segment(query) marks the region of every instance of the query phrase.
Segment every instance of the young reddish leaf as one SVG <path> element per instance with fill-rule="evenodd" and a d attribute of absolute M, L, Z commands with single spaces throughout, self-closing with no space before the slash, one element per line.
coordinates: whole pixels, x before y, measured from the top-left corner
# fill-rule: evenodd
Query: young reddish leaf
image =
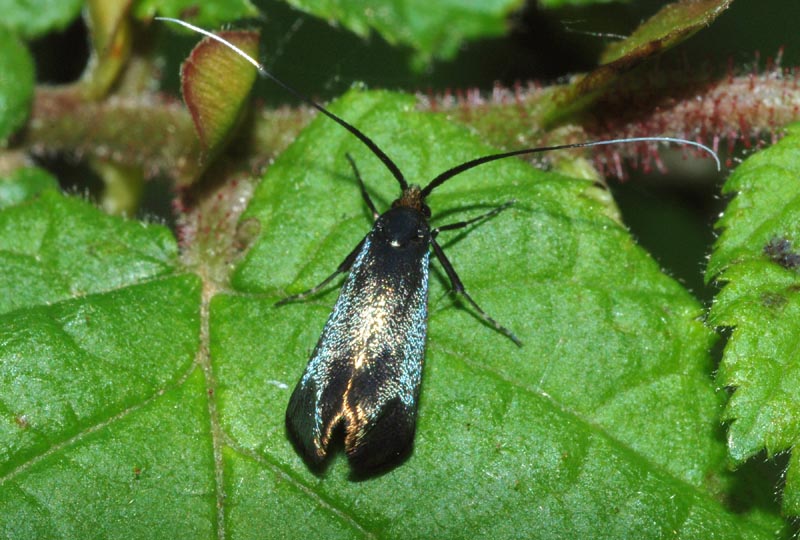
<path fill-rule="evenodd" d="M 190 112 L 197 132 L 204 150 L 205 158 L 209 157 L 221 148 L 233 129 L 246 102 L 245 98 L 253 85 L 257 73 L 254 67 L 245 60 L 225 46 L 210 38 L 206 38 L 197 45 L 182 66 L 181 72 L 183 97 Z M 259 35 L 257 31 L 225 31 L 219 35 L 253 57 L 258 56 L 258 47 Z"/>

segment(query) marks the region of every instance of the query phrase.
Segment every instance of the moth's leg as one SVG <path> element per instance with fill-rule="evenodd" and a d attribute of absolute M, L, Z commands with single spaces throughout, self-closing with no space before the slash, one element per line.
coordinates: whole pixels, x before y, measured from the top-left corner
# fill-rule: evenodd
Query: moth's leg
<path fill-rule="evenodd" d="M 274 305 L 278 306 L 293 302 L 302 300 L 317 293 L 327 285 L 340 274 L 349 271 L 363 245 L 364 241 L 363 239 L 356 247 L 344 260 L 333 273 L 316 286 L 298 294 L 290 296 L 279 301 Z M 375 206 L 368 193 L 362 178 L 354 160 L 351 155 L 347 152 L 346 157 L 351 166 L 358 181 L 362 197 L 376 220 L 379 215 Z"/>
<path fill-rule="evenodd" d="M 331 275 L 326 278 L 320 283 L 314 287 L 298 294 L 293 295 L 276 302 L 275 306 L 282 305 L 296 301 L 302 300 L 317 293 L 327 285 L 335 278 L 342 273 L 348 272 L 352 266 L 358 254 L 361 250 L 364 244 L 365 238 L 354 248 Z"/>
<path fill-rule="evenodd" d="M 374 219 L 376 219 L 380 216 L 378 212 L 366 189 L 365 185 L 358 169 L 354 160 L 351 155 L 347 152 L 346 157 L 349 162 L 358 181 L 360 188 L 362 197 L 366 203 L 368 207 L 372 213 Z"/>
<path fill-rule="evenodd" d="M 477 312 L 481 318 L 514 342 L 518 346 L 522 346 L 522 342 L 508 329 L 500 324 L 483 310 L 472 298 L 465 289 L 463 284 L 449 260 L 447 258 L 443 250 L 436 241 L 436 237 L 441 230 L 452 230 L 465 227 L 472 223 L 495 215 L 511 206 L 515 201 L 510 201 L 484 214 L 472 219 L 443 226 L 437 228 L 432 231 L 431 243 L 433 247 L 434 253 L 442 265 L 451 282 L 454 293 L 460 294 L 468 301 Z"/>
<path fill-rule="evenodd" d="M 511 200 L 485 213 L 471 219 L 436 227 L 432 232 L 432 237 L 435 238 L 439 232 L 447 230 L 453 230 L 463 228 L 471 224 L 494 216 L 507 209 L 515 203 L 515 200 Z"/>

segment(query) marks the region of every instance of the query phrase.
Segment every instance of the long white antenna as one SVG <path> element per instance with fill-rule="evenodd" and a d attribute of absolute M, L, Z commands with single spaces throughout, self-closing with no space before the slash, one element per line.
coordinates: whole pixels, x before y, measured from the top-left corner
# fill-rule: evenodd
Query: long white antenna
<path fill-rule="evenodd" d="M 403 190 L 407 188 L 408 184 L 398 166 L 375 142 L 353 125 L 331 112 L 321 105 L 284 82 L 268 71 L 265 67 L 242 50 L 223 38 L 199 27 L 178 19 L 162 17 L 156 17 L 156 19 L 176 23 L 208 37 L 226 46 L 245 59 L 255 67 L 261 75 L 271 80 L 299 99 L 307 103 L 346 129 L 370 149 L 383 163 L 396 179 Z"/>
<path fill-rule="evenodd" d="M 185 27 L 219 42 L 235 52 L 255 67 L 260 72 L 265 71 L 262 65 L 241 49 L 223 38 L 209 31 L 182 20 L 168 17 L 155 17 L 155 20 L 167 21 L 175 23 Z"/>

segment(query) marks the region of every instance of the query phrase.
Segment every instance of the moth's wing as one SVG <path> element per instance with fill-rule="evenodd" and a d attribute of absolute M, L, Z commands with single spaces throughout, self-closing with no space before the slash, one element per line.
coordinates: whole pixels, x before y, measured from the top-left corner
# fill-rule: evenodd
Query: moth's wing
<path fill-rule="evenodd" d="M 377 468 L 400 459 L 409 453 L 413 445 L 416 425 L 417 405 L 416 400 L 411 404 L 407 404 L 397 395 L 382 400 L 363 421 L 349 424 L 346 428 L 345 447 L 349 460 L 355 468 L 364 470 Z M 353 400 L 359 399 L 354 395 Z"/>
<path fill-rule="evenodd" d="M 364 469 L 378 467 L 406 454 L 413 441 L 416 419 L 416 411 L 424 352 L 427 312 L 428 254 L 395 265 L 375 247 L 367 239 L 342 290 L 304 373 L 291 397 L 286 417 L 287 429 L 302 452 L 311 463 L 318 464 L 325 458 L 330 441 L 339 425 L 344 425 L 345 449 L 354 467 Z"/>
<path fill-rule="evenodd" d="M 333 361 L 328 355 L 318 355 L 319 344 L 308 364 L 305 372 L 292 393 L 286 412 L 286 427 L 295 444 L 308 461 L 318 466 L 325 458 L 330 437 L 339 421 L 345 391 L 351 377 L 345 363 L 342 370 L 331 366 L 342 363 Z M 324 331 L 321 338 L 325 337 Z"/>

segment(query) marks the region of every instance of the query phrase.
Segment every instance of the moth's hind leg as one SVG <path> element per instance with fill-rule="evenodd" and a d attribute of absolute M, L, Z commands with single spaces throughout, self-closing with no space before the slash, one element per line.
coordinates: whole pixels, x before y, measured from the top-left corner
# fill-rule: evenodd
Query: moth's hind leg
<path fill-rule="evenodd" d="M 278 306 L 293 302 L 302 300 L 317 293 L 335 279 L 338 275 L 349 271 L 363 245 L 364 239 L 358 244 L 333 273 L 316 286 L 297 294 L 285 298 L 274 304 Z M 367 191 L 365 185 L 355 162 L 349 152 L 346 157 L 358 182 L 363 199 L 372 213 L 373 217 L 377 219 L 378 215 L 376 208 Z"/>
<path fill-rule="evenodd" d="M 317 285 L 305 291 L 285 298 L 277 302 L 274 306 L 278 306 L 297 301 L 300 301 L 319 292 L 340 274 L 349 271 L 353 264 L 364 243 L 363 239 L 342 262 L 333 273 Z"/>
<path fill-rule="evenodd" d="M 463 296 L 472 306 L 477 312 L 480 317 L 498 331 L 513 341 L 516 345 L 521 346 L 521 341 L 507 328 L 501 325 L 484 311 L 472 298 L 465 289 L 463 284 L 449 260 L 447 258 L 443 250 L 436 241 L 436 237 L 440 231 L 460 229 L 478 221 L 489 218 L 512 206 L 516 202 L 512 200 L 505 203 L 479 216 L 468 220 L 442 226 L 433 230 L 431 242 L 434 252 L 442 265 L 452 284 L 453 291 Z"/>
<path fill-rule="evenodd" d="M 355 162 L 351 155 L 348 153 L 345 154 L 348 161 L 359 184 L 362 197 L 373 215 L 373 219 L 378 219 L 379 214 L 368 192 Z"/>

